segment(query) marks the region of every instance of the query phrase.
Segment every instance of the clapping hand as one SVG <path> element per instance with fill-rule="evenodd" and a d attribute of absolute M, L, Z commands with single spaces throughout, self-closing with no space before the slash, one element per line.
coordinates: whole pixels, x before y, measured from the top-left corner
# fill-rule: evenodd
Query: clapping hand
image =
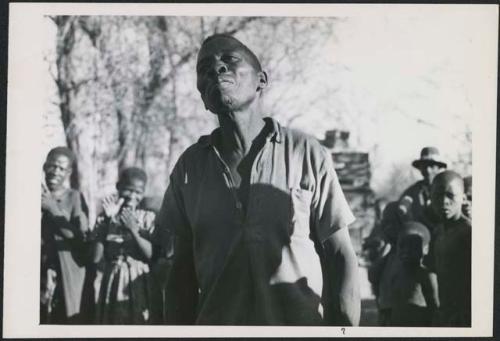
<path fill-rule="evenodd" d="M 136 232 L 139 230 L 139 226 L 138 221 L 133 212 L 130 208 L 125 208 L 121 211 L 120 216 L 120 220 L 124 227 L 125 227 L 131 232 Z"/>
<path fill-rule="evenodd" d="M 56 215 L 60 214 L 60 210 L 57 204 L 57 202 L 50 191 L 45 184 L 42 183 L 42 195 L 41 202 L 42 210 L 47 211 L 54 215 Z"/>
<path fill-rule="evenodd" d="M 117 198 L 117 195 L 111 195 L 104 198 L 102 203 L 104 211 L 106 217 L 111 218 L 115 217 L 119 211 L 125 199 L 121 198 Z"/>

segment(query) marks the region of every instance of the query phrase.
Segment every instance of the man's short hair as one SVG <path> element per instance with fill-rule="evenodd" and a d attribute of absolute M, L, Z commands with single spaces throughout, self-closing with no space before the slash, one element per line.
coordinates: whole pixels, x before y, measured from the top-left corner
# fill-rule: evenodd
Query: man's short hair
<path fill-rule="evenodd" d="M 234 42 L 242 49 L 244 50 L 247 55 L 251 58 L 251 62 L 252 66 L 257 70 L 255 71 L 262 71 L 262 67 L 258 58 L 253 52 L 253 51 L 240 41 L 238 39 L 231 35 L 222 33 L 217 33 L 207 37 L 203 42 L 200 49 L 201 50 L 206 44 L 215 39 L 219 39 L 220 38 L 232 40 Z"/>
<path fill-rule="evenodd" d="M 46 160 L 48 160 L 62 155 L 68 158 L 72 167 L 76 161 L 76 159 L 74 153 L 67 147 L 62 146 L 58 146 L 50 150 L 47 155 Z"/>
<path fill-rule="evenodd" d="M 129 182 L 133 179 L 137 179 L 143 181 L 146 185 L 147 181 L 147 175 L 141 168 L 135 167 L 129 167 L 127 168 L 126 168 L 121 172 L 119 177 L 118 184 L 123 184 Z"/>

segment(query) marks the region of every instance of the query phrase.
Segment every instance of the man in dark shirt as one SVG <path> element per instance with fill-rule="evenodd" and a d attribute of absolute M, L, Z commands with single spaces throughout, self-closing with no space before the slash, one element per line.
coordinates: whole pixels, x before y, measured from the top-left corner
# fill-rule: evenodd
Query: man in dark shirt
<path fill-rule="evenodd" d="M 434 147 L 424 147 L 421 151 L 420 159 L 416 160 L 411 164 L 421 172 L 423 179 L 417 182 L 404 191 L 398 202 L 398 206 L 400 217 L 402 221 L 416 221 L 425 225 L 432 233 L 433 227 L 438 220 L 431 208 L 430 187 L 435 176 L 446 169 L 447 164 L 440 159 L 440 154 L 438 149 Z"/>
<path fill-rule="evenodd" d="M 168 229 L 175 229 L 175 255 L 167 289 L 167 308 L 168 324 L 289 325 L 358 325 L 360 312 L 357 260 L 346 228 L 354 219 L 341 190 L 329 153 L 314 139 L 298 132 L 287 129 L 271 118 L 263 118 L 260 98 L 268 83 L 267 76 L 253 52 L 234 37 L 226 35 L 214 35 L 204 41 L 197 58 L 197 87 L 207 110 L 217 115 L 220 127 L 187 149 L 176 164 L 157 221 L 157 232 L 168 234 Z"/>

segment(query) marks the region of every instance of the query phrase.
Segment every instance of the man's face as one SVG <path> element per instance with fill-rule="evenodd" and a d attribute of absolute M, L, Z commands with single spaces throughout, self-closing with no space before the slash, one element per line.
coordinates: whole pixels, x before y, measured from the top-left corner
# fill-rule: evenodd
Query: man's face
<path fill-rule="evenodd" d="M 254 65 L 253 60 L 246 51 L 233 40 L 221 37 L 212 40 L 203 46 L 199 53 L 197 67 L 197 87 L 200 93 L 206 108 L 215 114 L 222 114 L 228 112 L 242 110 L 254 101 L 257 97 L 260 90 L 266 81 L 265 74 L 257 70 Z"/>
<path fill-rule="evenodd" d="M 454 179 L 450 181 L 439 181 L 433 184 L 431 194 L 432 205 L 436 213 L 444 220 L 455 220 L 459 219 L 461 215 L 462 205 L 464 201 L 464 194 L 462 181 L 459 179 Z"/>
<path fill-rule="evenodd" d="M 424 163 L 420 168 L 421 173 L 425 180 L 429 185 L 431 184 L 435 176 L 444 170 L 444 168 L 432 163 Z"/>
<path fill-rule="evenodd" d="M 47 159 L 45 163 L 43 168 L 45 173 L 45 180 L 48 187 L 51 191 L 62 187 L 64 183 L 69 177 L 71 173 L 71 162 L 67 156 L 63 155 L 56 155 Z"/>

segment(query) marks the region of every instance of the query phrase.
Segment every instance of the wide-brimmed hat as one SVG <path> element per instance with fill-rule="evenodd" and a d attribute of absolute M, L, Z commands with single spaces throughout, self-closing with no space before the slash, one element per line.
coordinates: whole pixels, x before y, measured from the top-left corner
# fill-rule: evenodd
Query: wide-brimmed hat
<path fill-rule="evenodd" d="M 413 161 L 412 165 L 416 168 L 420 169 L 421 166 L 427 164 L 436 165 L 442 168 L 446 168 L 447 164 L 443 161 L 440 159 L 440 155 L 439 150 L 435 147 L 425 147 L 421 150 L 420 159 Z"/>

